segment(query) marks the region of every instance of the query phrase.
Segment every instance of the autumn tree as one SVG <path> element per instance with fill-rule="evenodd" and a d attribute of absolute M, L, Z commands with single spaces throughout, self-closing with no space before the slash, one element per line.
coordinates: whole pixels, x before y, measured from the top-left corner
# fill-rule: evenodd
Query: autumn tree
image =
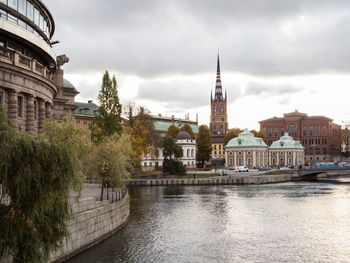
<path fill-rule="evenodd" d="M 211 157 L 212 145 L 210 132 L 208 126 L 204 125 L 200 125 L 199 130 L 196 141 L 197 145 L 197 154 L 196 159 L 204 165 L 205 161 L 209 161 Z"/>
<path fill-rule="evenodd" d="M 254 130 L 249 131 L 254 134 L 255 137 L 262 138 L 264 141 L 266 137 L 264 132 L 261 130 L 257 131 L 253 129 Z"/>
<path fill-rule="evenodd" d="M 142 155 L 145 154 L 151 153 L 153 156 L 158 157 L 158 153 L 157 149 L 159 145 L 159 139 L 154 129 L 154 121 L 150 113 L 146 108 L 129 103 L 129 104 L 124 107 L 124 113 L 126 117 L 124 124 L 123 133 L 130 135 L 131 139 L 131 143 L 134 154 L 134 162 L 136 166 L 139 166 L 142 158 Z"/>
<path fill-rule="evenodd" d="M 163 146 L 163 153 L 164 157 L 163 166 L 163 170 L 164 172 L 168 172 L 171 174 L 179 174 L 181 175 L 185 173 L 185 169 L 182 163 L 179 159 L 183 156 L 183 151 L 181 146 L 177 145 L 175 140 L 170 136 L 165 136 Z"/>
<path fill-rule="evenodd" d="M 57 144 L 62 143 L 69 147 L 72 154 L 76 177 L 74 179 L 73 184 L 73 188 L 80 193 L 81 189 L 82 183 L 86 178 L 86 168 L 89 161 L 89 154 L 91 150 L 91 137 L 90 130 L 84 127 L 77 126 L 74 118 L 70 115 L 65 116 L 61 122 L 53 121 L 45 122 L 43 131 L 41 132 L 40 137 L 52 143 Z"/>
<path fill-rule="evenodd" d="M 192 139 L 195 139 L 195 135 L 193 131 L 191 126 L 187 123 L 182 127 L 186 130 L 185 131 L 189 133 Z"/>
<path fill-rule="evenodd" d="M 119 101 L 117 82 L 114 74 L 111 80 L 108 71 L 106 71 L 103 77 L 101 88 L 98 97 L 99 103 L 100 105 L 98 110 L 99 114 L 95 118 L 95 125 L 98 127 L 91 129 L 97 133 L 94 137 L 102 138 L 98 134 L 98 132 L 102 132 L 102 136 L 109 136 L 115 133 L 121 134 L 122 128 L 121 123 L 121 119 L 122 107 Z"/>
<path fill-rule="evenodd" d="M 109 187 L 116 187 L 121 189 L 125 189 L 126 185 L 126 181 L 130 176 L 132 170 L 133 152 L 130 140 L 130 136 L 126 135 L 119 135 L 115 134 L 104 138 L 99 144 L 94 146 L 87 169 L 90 177 L 97 177 L 101 178 L 102 182 L 101 191 L 101 200 L 102 200 L 104 188 L 107 186 L 107 192 Z"/>
<path fill-rule="evenodd" d="M 170 126 L 169 127 L 166 133 L 166 136 L 169 136 L 175 139 L 177 135 L 180 131 L 180 129 L 176 126 L 174 124 Z"/>
<path fill-rule="evenodd" d="M 224 145 L 225 145 L 233 138 L 238 137 L 239 133 L 243 132 L 244 131 L 239 128 L 232 128 L 234 129 L 230 129 L 226 134 L 224 138 Z"/>
<path fill-rule="evenodd" d="M 8 120 L 4 111 L 0 108 L 0 183 L 1 187 L 0 196 L 0 256 L 7 250 L 13 257 L 12 262 L 47 262 L 50 253 L 58 249 L 62 245 L 64 238 L 68 236 L 68 224 L 71 214 L 69 187 L 76 178 L 77 167 L 75 163 L 77 155 L 74 149 L 65 141 L 58 141 L 33 137 L 25 133 L 20 133 Z"/>

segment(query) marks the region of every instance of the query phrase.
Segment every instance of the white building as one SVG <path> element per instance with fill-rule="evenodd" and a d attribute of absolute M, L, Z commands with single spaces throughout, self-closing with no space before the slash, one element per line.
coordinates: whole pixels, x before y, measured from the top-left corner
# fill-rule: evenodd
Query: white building
<path fill-rule="evenodd" d="M 175 139 L 177 144 L 182 147 L 183 152 L 183 156 L 180 160 L 187 169 L 196 167 L 196 140 L 192 139 L 189 133 L 188 133 L 182 128 Z M 158 148 L 158 158 L 151 154 L 143 155 L 141 163 L 142 167 L 142 170 L 147 171 L 151 171 L 159 168 L 163 166 L 164 155 L 163 154 L 163 148 Z"/>
<path fill-rule="evenodd" d="M 176 143 L 180 146 L 182 147 L 183 152 L 183 156 L 180 160 L 186 168 L 195 168 L 196 166 L 196 140 L 192 139 L 189 133 L 187 132 L 182 128 L 176 137 Z"/>
<path fill-rule="evenodd" d="M 246 129 L 235 138 L 231 139 L 225 147 L 225 161 L 226 167 L 239 166 L 245 166 L 251 169 L 260 167 L 261 166 L 267 166 L 268 156 L 268 148 L 262 138 L 258 138 L 254 136 L 255 135 Z"/>
<path fill-rule="evenodd" d="M 289 137 L 287 132 L 278 141 L 274 141 L 269 148 L 269 162 L 270 166 L 295 166 L 304 165 L 304 154 L 305 150 L 303 146 L 301 145 L 300 141 L 295 141 L 290 135 Z"/>

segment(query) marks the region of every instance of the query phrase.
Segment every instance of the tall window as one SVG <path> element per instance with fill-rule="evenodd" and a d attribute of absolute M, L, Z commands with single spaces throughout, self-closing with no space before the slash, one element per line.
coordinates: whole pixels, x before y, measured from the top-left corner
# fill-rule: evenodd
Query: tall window
<path fill-rule="evenodd" d="M 8 6 L 16 10 L 17 10 L 17 0 L 8 0 Z"/>
<path fill-rule="evenodd" d="M 268 137 L 272 137 L 272 127 L 269 127 L 268 130 Z"/>
<path fill-rule="evenodd" d="M 320 125 L 316 125 L 315 130 L 316 136 L 320 136 Z"/>
<path fill-rule="evenodd" d="M 0 105 L 3 105 L 4 103 L 3 101 L 4 97 L 3 92 L 4 91 L 0 90 Z"/>
<path fill-rule="evenodd" d="M 191 150 L 187 149 L 187 157 L 191 156 L 190 155 L 190 151 Z"/>
<path fill-rule="evenodd" d="M 274 137 L 278 137 L 278 127 L 275 127 L 274 130 Z"/>
<path fill-rule="evenodd" d="M 262 129 L 265 135 L 266 135 L 266 127 L 263 127 Z"/>
<path fill-rule="evenodd" d="M 26 0 L 18 0 L 18 10 L 22 15 L 26 16 Z"/>
<path fill-rule="evenodd" d="M 283 136 L 284 134 L 284 127 L 280 127 L 280 135 Z"/>
<path fill-rule="evenodd" d="M 303 132 L 303 136 L 306 136 L 307 134 L 307 126 L 303 126 L 302 130 Z"/>
<path fill-rule="evenodd" d="M 17 98 L 17 102 L 18 106 L 17 104 L 18 110 L 18 116 L 21 117 L 23 116 L 23 98 L 22 96 L 18 96 Z"/>
<path fill-rule="evenodd" d="M 322 136 L 326 136 L 326 125 L 322 125 Z"/>
<path fill-rule="evenodd" d="M 313 126 L 309 126 L 309 136 L 313 136 Z"/>
<path fill-rule="evenodd" d="M 215 116 L 216 112 L 216 107 L 217 106 L 213 105 L 213 113 Z"/>
<path fill-rule="evenodd" d="M 222 104 L 220 107 L 220 112 L 223 116 L 224 112 L 224 106 Z"/>
<path fill-rule="evenodd" d="M 27 18 L 31 20 L 32 21 L 33 21 L 34 15 L 34 8 L 32 4 L 28 1 L 27 4 Z"/>

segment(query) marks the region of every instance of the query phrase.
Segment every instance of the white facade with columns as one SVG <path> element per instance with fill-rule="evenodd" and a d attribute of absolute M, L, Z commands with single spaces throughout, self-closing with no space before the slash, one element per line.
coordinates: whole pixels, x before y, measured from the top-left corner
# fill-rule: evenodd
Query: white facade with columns
<path fill-rule="evenodd" d="M 257 168 L 261 166 L 267 166 L 268 160 L 267 158 L 268 154 L 268 148 L 262 138 L 255 137 L 253 133 L 251 133 L 246 129 L 244 132 L 240 133 L 238 137 L 231 139 L 225 148 L 225 161 L 226 167 L 241 166 L 245 166 L 251 169 Z"/>

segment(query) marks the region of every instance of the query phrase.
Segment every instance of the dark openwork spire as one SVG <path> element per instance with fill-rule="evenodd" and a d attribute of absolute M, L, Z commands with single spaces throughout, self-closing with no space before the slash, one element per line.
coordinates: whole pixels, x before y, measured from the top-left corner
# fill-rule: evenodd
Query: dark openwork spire
<path fill-rule="evenodd" d="M 217 65 L 217 74 L 216 79 L 215 96 L 214 100 L 219 100 L 223 101 L 224 100 L 223 98 L 222 89 L 221 78 L 220 65 L 219 54 L 218 52 Z"/>

